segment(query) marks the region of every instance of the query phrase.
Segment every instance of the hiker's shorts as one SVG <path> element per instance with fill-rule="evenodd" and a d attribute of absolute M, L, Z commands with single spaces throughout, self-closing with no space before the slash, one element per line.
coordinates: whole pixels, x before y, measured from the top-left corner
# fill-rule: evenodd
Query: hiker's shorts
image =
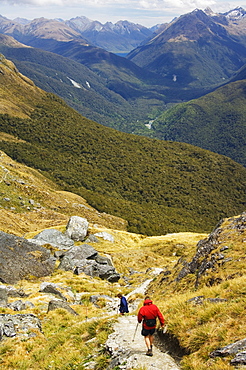
<path fill-rule="evenodd" d="M 155 333 L 155 328 L 151 329 L 147 330 L 149 329 L 142 328 L 141 335 L 145 337 L 145 336 L 152 335 Z"/>

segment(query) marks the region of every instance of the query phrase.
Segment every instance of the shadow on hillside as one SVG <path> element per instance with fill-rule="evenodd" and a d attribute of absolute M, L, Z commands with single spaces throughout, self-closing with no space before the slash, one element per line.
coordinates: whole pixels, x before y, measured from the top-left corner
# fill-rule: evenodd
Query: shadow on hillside
<path fill-rule="evenodd" d="M 180 346 L 178 339 L 171 334 L 169 333 L 163 333 L 162 330 L 157 330 L 154 341 L 154 345 L 161 351 L 163 352 L 167 352 L 174 360 L 178 365 L 182 358 L 182 357 L 189 354 L 188 350 Z"/>

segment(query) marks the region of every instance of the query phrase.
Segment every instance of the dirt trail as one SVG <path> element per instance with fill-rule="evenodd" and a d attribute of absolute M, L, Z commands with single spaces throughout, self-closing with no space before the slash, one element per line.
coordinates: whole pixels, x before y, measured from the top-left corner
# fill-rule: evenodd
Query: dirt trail
<path fill-rule="evenodd" d="M 140 369 L 151 370 L 153 369 L 158 370 L 179 370 L 180 368 L 168 354 L 160 351 L 157 347 L 153 346 L 153 357 L 146 356 L 146 348 L 144 338 L 141 334 L 141 324 L 137 324 L 137 316 L 127 315 L 125 316 L 120 316 L 114 326 L 114 332 L 109 337 L 106 344 L 112 355 L 111 369 L 112 368 L 117 365 L 119 369 L 131 369 L 139 367 Z M 135 330 L 136 332 L 135 339 L 134 336 Z"/>

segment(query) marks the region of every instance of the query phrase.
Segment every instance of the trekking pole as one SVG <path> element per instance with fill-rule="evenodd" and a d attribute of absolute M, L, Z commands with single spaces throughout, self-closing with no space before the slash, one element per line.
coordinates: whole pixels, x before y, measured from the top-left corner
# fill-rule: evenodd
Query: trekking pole
<path fill-rule="evenodd" d="M 134 341 L 137 330 L 138 326 L 139 323 L 137 323 L 136 327 L 132 341 L 133 342 Z"/>

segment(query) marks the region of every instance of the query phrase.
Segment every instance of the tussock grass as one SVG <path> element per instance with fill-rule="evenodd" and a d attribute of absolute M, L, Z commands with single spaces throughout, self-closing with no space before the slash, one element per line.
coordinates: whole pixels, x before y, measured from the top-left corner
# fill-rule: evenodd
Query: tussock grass
<path fill-rule="evenodd" d="M 245 292 L 246 284 L 246 278 L 243 276 L 212 287 L 205 287 L 194 292 L 190 292 L 162 297 L 155 291 L 155 299 L 165 316 L 168 326 L 168 331 L 178 338 L 180 345 L 188 350 L 191 354 L 183 358 L 182 363 L 182 369 L 203 369 L 213 363 L 213 369 L 228 369 L 233 369 L 228 364 L 228 360 L 214 359 L 210 359 L 209 354 L 214 350 L 222 347 L 241 339 L 246 335 L 244 322 L 246 302 Z M 203 296 L 204 300 L 202 304 L 196 304 L 187 301 L 196 296 Z M 226 299 L 226 301 L 215 303 L 208 301 L 208 298 L 219 298 Z"/>
<path fill-rule="evenodd" d="M 233 219 L 224 220 L 218 246 L 213 252 L 219 252 L 221 247 L 227 246 L 223 253 L 228 260 L 226 264 L 218 264 L 216 271 L 210 271 L 204 276 L 198 289 L 195 288 L 196 275 L 188 275 L 178 283 L 173 283 L 172 279 L 182 266 L 182 260 L 190 261 L 196 252 L 197 241 L 205 238 L 208 234 L 190 233 L 178 233 L 149 237 L 145 235 L 129 233 L 124 230 L 124 221 L 106 214 L 101 214 L 87 204 L 84 199 L 71 193 L 61 191 L 49 180 L 44 178 L 39 172 L 18 164 L 1 152 L 0 181 L 1 200 L 8 195 L 11 199 L 10 203 L 11 207 L 20 195 L 25 202 L 31 198 L 42 205 L 42 211 L 21 211 L 2 208 L 0 224 L 1 230 L 28 237 L 32 237 L 43 229 L 49 227 L 64 231 L 69 215 L 76 214 L 86 218 L 90 221 L 89 234 L 105 230 L 115 238 L 113 243 L 99 238 L 99 243 L 92 244 L 101 255 L 110 256 L 117 271 L 126 277 L 131 285 L 127 285 L 122 277 L 118 283 L 112 284 L 97 278 L 91 278 L 82 274 L 78 276 L 58 269 L 51 276 L 39 279 L 33 277 L 19 282 L 15 287 L 22 290 L 29 295 L 27 299 L 36 305 L 21 313 L 35 313 L 42 321 L 43 333 L 37 333 L 31 338 L 22 337 L 2 340 L 0 351 L 0 369 L 8 370 L 21 369 L 25 370 L 50 369 L 54 370 L 83 369 L 84 363 L 90 359 L 97 360 L 97 369 L 102 369 L 108 361 L 107 355 L 103 352 L 103 345 L 111 328 L 114 317 L 107 319 L 103 318 L 105 307 L 105 300 L 101 299 L 99 309 L 90 303 L 90 296 L 94 294 L 106 294 L 114 298 L 120 292 L 126 294 L 148 278 L 154 278 L 148 292 L 164 314 L 168 325 L 168 332 L 177 338 L 181 346 L 191 353 L 182 359 L 181 368 L 187 370 L 201 370 L 210 367 L 214 370 L 232 370 L 228 359 L 212 359 L 208 356 L 212 351 L 246 337 L 245 326 L 246 287 L 245 268 L 245 234 L 233 227 Z M 47 313 L 48 302 L 55 297 L 39 292 L 40 284 L 45 281 L 55 283 L 60 286 L 59 290 L 66 296 L 68 302 L 80 316 L 74 316 L 61 309 Z M 150 268 L 161 267 L 166 272 L 170 271 L 169 280 L 162 279 L 165 275 L 154 277 Z M 75 305 L 66 290 L 67 286 L 75 293 L 81 294 L 81 303 Z M 202 304 L 196 305 L 188 300 L 197 296 L 204 296 Z M 219 298 L 227 300 L 217 303 L 209 302 L 208 298 Z M 0 308 L 1 313 L 17 313 L 7 308 Z M 25 186 L 16 182 L 16 178 L 25 179 Z M 16 300 L 9 297 L 9 302 Z M 211 285 L 213 279 L 217 284 Z M 4 171 L 4 166 L 9 172 Z M 6 172 L 8 177 L 4 178 Z M 136 296 L 131 299 L 140 298 Z"/>

